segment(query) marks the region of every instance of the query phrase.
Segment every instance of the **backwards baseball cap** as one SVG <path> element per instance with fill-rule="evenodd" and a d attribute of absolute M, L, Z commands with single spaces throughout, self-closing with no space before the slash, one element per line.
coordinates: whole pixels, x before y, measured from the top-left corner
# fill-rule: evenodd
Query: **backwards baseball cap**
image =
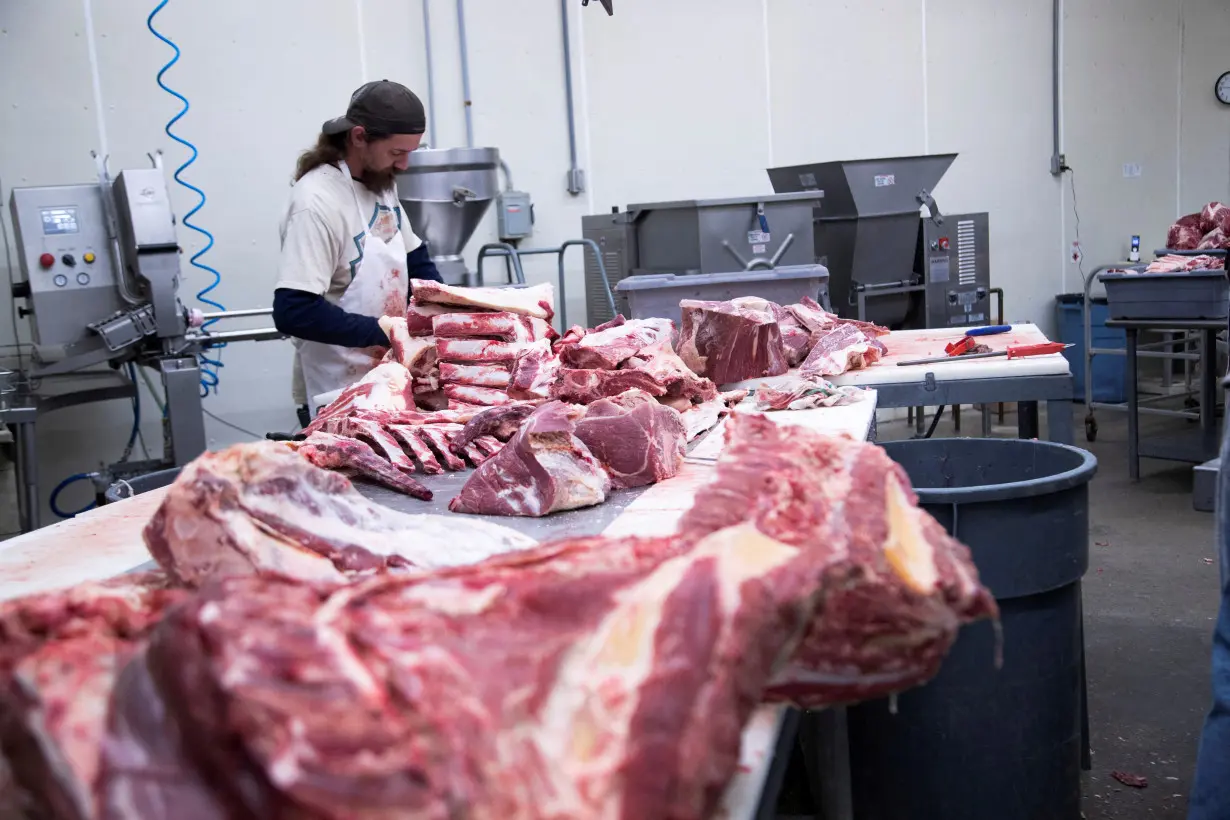
<path fill-rule="evenodd" d="M 345 116 L 327 121 L 322 127 L 323 134 L 334 135 L 349 131 L 352 127 L 360 126 L 379 133 L 390 134 L 423 134 L 426 130 L 426 116 L 423 104 L 417 95 L 401 84 L 387 80 L 369 82 L 356 90 L 352 96 Z"/>

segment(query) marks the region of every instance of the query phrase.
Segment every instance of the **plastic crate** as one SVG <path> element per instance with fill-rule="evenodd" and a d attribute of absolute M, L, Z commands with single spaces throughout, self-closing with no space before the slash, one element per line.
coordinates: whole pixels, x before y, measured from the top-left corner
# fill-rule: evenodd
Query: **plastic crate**
<path fill-rule="evenodd" d="M 1230 286 L 1224 271 L 1198 271 L 1176 273 L 1101 273 L 1099 277 L 1106 290 L 1110 318 L 1127 320 L 1138 319 L 1213 320 L 1226 318 L 1230 312 Z"/>
<path fill-rule="evenodd" d="M 616 291 L 627 295 L 631 318 L 669 318 L 679 324 L 681 320 L 680 302 L 685 299 L 723 301 L 746 296 L 756 296 L 784 305 L 794 303 L 807 296 L 827 305 L 828 269 L 819 265 L 780 266 L 772 270 L 743 271 L 711 274 L 643 274 L 627 277 L 616 284 Z"/>
<path fill-rule="evenodd" d="M 1085 397 L 1086 363 L 1081 293 L 1060 294 L 1056 298 L 1056 310 L 1060 341 L 1076 345 L 1062 352 L 1069 362 L 1074 382 L 1075 400 L 1083 402 Z M 1126 357 L 1112 354 L 1096 356 L 1091 361 L 1094 402 L 1119 403 L 1126 401 Z M 1092 344 L 1094 348 L 1109 349 L 1126 349 L 1126 332 L 1120 328 L 1109 328 L 1104 325 L 1109 316 L 1107 300 L 1103 297 L 1093 297 L 1090 303 Z"/>

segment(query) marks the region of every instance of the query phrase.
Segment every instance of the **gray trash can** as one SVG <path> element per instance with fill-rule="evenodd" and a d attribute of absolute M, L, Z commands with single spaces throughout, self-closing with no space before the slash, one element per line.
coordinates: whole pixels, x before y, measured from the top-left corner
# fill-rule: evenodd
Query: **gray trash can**
<path fill-rule="evenodd" d="M 1094 455 L 1074 447 L 1032 440 L 976 439 L 933 439 L 885 443 L 883 448 L 908 472 L 923 507 L 970 548 L 983 581 L 995 596 L 1001 610 L 1003 667 L 995 669 L 996 635 L 989 622 L 965 627 L 934 681 L 898 696 L 895 715 L 888 701 L 869 702 L 848 710 L 854 809 L 858 820 L 1078 820 L 1080 816 L 1080 775 L 1083 749 L 1084 665 L 1080 581 L 1088 566 L 1088 484 L 1097 470 Z"/>
<path fill-rule="evenodd" d="M 131 497 L 168 486 L 173 483 L 183 468 L 175 467 L 117 481 L 110 485 L 104 495 L 105 503 L 115 503 Z"/>

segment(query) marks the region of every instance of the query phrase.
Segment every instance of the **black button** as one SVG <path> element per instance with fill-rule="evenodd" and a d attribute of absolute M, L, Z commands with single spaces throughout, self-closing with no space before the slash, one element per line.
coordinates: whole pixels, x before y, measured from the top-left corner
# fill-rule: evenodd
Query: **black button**
<path fill-rule="evenodd" d="M 71 267 L 75 266 L 76 262 L 75 258 L 70 254 L 64 254 L 61 258 L 61 262 L 65 265 Z"/>

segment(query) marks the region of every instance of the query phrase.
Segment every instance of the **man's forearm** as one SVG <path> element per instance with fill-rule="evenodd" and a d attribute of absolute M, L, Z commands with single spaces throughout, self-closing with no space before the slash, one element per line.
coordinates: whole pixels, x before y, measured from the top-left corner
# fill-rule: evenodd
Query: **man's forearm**
<path fill-rule="evenodd" d="M 431 259 L 427 244 L 423 243 L 413 251 L 407 254 L 408 279 L 420 279 L 444 282 L 435 264 Z"/>
<path fill-rule="evenodd" d="M 326 300 L 323 296 L 293 289 L 280 288 L 274 291 L 273 317 L 276 328 L 286 335 L 305 340 L 344 347 L 357 348 L 376 346 L 388 346 L 389 342 L 375 318 L 358 314 L 349 313 Z"/>

